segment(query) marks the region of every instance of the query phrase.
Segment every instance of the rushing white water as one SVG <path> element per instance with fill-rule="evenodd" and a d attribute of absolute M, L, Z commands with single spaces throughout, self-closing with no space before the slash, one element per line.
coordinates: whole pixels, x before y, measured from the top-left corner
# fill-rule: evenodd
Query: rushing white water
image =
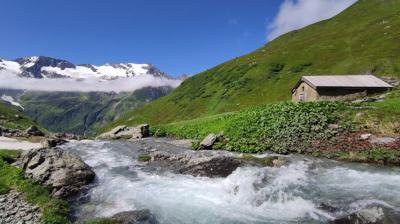
<path fill-rule="evenodd" d="M 64 148 L 76 152 L 94 169 L 97 175 L 97 184 L 89 191 L 90 201 L 79 206 L 78 213 L 81 218 L 96 216 L 100 217 L 113 215 L 117 212 L 140 209 L 149 209 L 155 216 L 160 223 L 292 223 L 326 223 L 335 217 L 350 213 L 371 204 L 379 204 L 396 209 L 400 209 L 400 170 L 396 168 L 380 168 L 366 165 L 341 163 L 337 162 L 290 156 L 291 164 L 278 168 L 240 167 L 226 178 L 209 178 L 175 174 L 150 170 L 136 161 L 138 150 L 144 145 L 137 142 L 110 142 L 86 141 L 67 144 Z M 328 205 L 339 209 L 328 211 L 320 205 Z"/>

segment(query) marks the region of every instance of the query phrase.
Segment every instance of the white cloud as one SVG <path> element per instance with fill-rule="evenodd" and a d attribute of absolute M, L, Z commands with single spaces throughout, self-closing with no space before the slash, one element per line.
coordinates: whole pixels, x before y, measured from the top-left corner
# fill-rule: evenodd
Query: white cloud
<path fill-rule="evenodd" d="M 107 81 L 96 79 L 84 79 L 79 81 L 74 79 L 65 78 L 55 79 L 45 79 L 25 78 L 19 77 L 14 74 L 0 71 L 0 88 L 7 89 L 19 89 L 37 91 L 73 91 L 90 92 L 94 91 L 105 92 L 119 92 L 134 91 L 146 87 L 151 87 L 170 86 L 174 88 L 178 86 L 181 82 L 180 80 L 169 79 L 165 78 L 156 77 L 148 75 L 141 75 L 129 78 L 123 78 Z"/>
<path fill-rule="evenodd" d="M 306 26 L 317 22 L 323 20 L 330 18 L 338 14 L 350 6 L 358 0 L 285 0 L 282 4 L 278 13 L 273 22 L 268 25 L 268 34 L 267 39 L 272 40 L 281 35 L 290 31 L 301 28 Z"/>

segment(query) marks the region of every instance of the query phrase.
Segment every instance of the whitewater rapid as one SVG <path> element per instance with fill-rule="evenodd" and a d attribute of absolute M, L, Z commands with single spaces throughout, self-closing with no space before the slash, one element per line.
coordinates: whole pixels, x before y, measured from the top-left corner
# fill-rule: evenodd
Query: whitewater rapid
<path fill-rule="evenodd" d="M 288 156 L 291 162 L 287 165 L 279 168 L 273 167 L 240 167 L 226 178 L 218 178 L 196 177 L 151 169 L 136 160 L 141 148 L 146 147 L 177 147 L 163 143 L 156 143 L 150 139 L 145 142 L 125 142 L 83 141 L 66 144 L 63 148 L 78 154 L 93 168 L 97 176 L 96 182 L 86 195 L 88 200 L 76 206 L 76 215 L 80 218 L 110 216 L 118 212 L 141 209 L 149 209 L 159 222 L 168 224 L 189 223 L 327 223 L 335 217 L 339 217 L 350 213 L 372 204 L 376 204 L 400 210 L 400 169 L 377 167 L 371 165 L 351 164 L 310 158 L 298 156 Z"/>

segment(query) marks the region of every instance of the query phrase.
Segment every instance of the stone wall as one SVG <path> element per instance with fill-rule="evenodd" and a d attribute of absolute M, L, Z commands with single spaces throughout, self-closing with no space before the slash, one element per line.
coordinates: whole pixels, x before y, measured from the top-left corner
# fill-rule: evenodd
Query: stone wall
<path fill-rule="evenodd" d="M 319 97 L 319 95 L 317 91 L 306 83 L 304 82 L 299 85 L 299 86 L 294 92 L 292 95 L 292 101 L 295 102 L 304 102 L 317 101 Z"/>

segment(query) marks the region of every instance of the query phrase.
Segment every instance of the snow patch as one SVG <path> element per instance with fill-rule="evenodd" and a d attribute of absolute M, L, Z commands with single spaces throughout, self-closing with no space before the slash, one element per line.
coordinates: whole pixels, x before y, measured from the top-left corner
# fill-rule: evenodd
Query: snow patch
<path fill-rule="evenodd" d="M 1 97 L 2 100 L 10 103 L 10 104 L 21 108 L 24 109 L 20 103 L 16 102 L 13 98 L 13 97 L 6 95 L 3 94 Z"/>
<path fill-rule="evenodd" d="M 19 63 L 13 61 L 9 61 L 2 59 L 4 60 L 0 60 L 0 70 L 6 70 L 10 72 L 11 73 L 15 74 L 19 74 L 23 71 L 21 71 L 21 67 Z"/>

